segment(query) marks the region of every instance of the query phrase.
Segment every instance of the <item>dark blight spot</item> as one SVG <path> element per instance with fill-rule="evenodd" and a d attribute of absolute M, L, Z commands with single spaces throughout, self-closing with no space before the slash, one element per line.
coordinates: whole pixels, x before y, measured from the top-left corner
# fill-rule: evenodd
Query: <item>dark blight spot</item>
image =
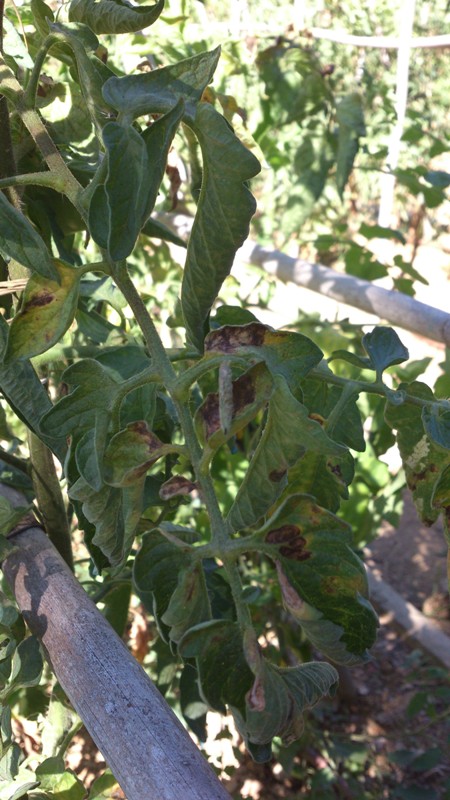
<path fill-rule="evenodd" d="M 279 551 L 281 556 L 297 561 L 307 560 L 311 557 L 311 553 L 305 549 L 307 542 L 305 538 L 301 535 L 301 527 L 294 525 L 284 525 L 277 529 L 271 530 L 265 538 L 268 543 L 279 545 Z"/>
<path fill-rule="evenodd" d="M 287 472 L 287 469 L 282 469 L 278 470 L 274 470 L 270 472 L 268 477 L 271 481 L 275 483 L 279 483 L 285 476 Z"/>

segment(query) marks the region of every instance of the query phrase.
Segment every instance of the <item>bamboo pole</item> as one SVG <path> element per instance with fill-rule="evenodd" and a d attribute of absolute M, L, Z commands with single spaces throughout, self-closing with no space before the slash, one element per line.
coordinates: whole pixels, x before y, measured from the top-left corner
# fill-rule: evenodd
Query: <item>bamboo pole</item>
<path fill-rule="evenodd" d="M 225 800 L 229 797 L 205 759 L 157 689 L 80 585 L 41 528 L 36 525 L 11 536 L 16 549 L 2 563 L 3 572 L 31 631 L 39 637 L 49 661 L 62 687 L 87 728 L 123 790 L 128 800 L 212 800 Z M 14 505 L 24 505 L 24 499 L 14 490 L 0 484 L 0 493 Z"/>

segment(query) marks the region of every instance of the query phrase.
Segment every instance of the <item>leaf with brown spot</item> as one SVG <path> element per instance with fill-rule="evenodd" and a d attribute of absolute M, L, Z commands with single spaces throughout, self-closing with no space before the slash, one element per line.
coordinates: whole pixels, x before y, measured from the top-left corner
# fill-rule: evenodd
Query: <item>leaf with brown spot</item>
<path fill-rule="evenodd" d="M 53 263 L 60 279 L 60 283 L 33 273 L 27 284 L 23 294 L 20 309 L 11 323 L 5 357 L 6 362 L 21 358 L 31 358 L 44 352 L 58 342 L 72 323 L 77 308 L 80 280 L 83 274 L 82 270 L 55 259 Z"/>
<path fill-rule="evenodd" d="M 407 403 L 397 406 L 387 403 L 385 413 L 386 422 L 391 428 L 396 429 L 397 443 L 402 459 L 408 486 L 412 492 L 415 505 L 422 520 L 429 525 L 433 523 L 439 515 L 440 509 L 434 505 L 433 498 L 434 488 L 438 481 L 440 475 L 450 464 L 450 450 L 445 449 L 430 438 L 429 424 L 424 431 L 422 412 L 421 407 Z M 410 384 L 401 384 L 400 389 L 406 390 L 408 394 L 433 403 L 435 399 L 433 393 L 430 388 L 421 382 L 416 381 Z"/>
<path fill-rule="evenodd" d="M 177 586 L 171 598 L 168 606 L 162 617 L 162 622 L 171 628 L 170 639 L 175 642 L 179 641 L 185 632 L 189 630 L 192 626 L 210 619 L 212 615 L 202 566 L 197 562 L 179 573 Z"/>
<path fill-rule="evenodd" d="M 162 500 L 166 501 L 176 496 L 185 496 L 191 493 L 197 489 L 196 484 L 190 480 L 180 475 L 173 475 L 171 478 L 163 483 L 159 491 L 159 495 Z"/>
<path fill-rule="evenodd" d="M 106 450 L 104 458 L 105 481 L 112 486 L 120 487 L 129 486 L 141 478 L 156 461 L 160 458 L 174 452 L 180 452 L 180 446 L 162 443 L 155 434 L 150 431 L 145 420 L 129 423 L 126 428 L 113 436 Z"/>
<path fill-rule="evenodd" d="M 252 322 L 246 325 L 239 326 L 227 325 L 209 333 L 205 340 L 205 356 L 212 356 L 220 354 L 227 354 L 248 357 L 264 361 L 267 367 L 273 376 L 280 375 L 284 377 L 293 391 L 297 388 L 300 380 L 315 366 L 323 359 L 323 353 L 309 338 L 299 333 L 284 331 L 277 331 L 259 322 Z"/>
<path fill-rule="evenodd" d="M 305 633 L 315 646 L 331 659 L 340 663 L 352 664 L 365 659 L 367 650 L 374 642 L 377 623 L 376 616 L 368 601 L 368 586 L 364 566 L 352 549 L 352 537 L 349 525 L 327 510 L 320 507 L 312 496 L 293 495 L 280 505 L 269 521 L 258 531 L 262 541 L 261 549 L 275 562 L 285 605 L 304 629 Z"/>
<path fill-rule="evenodd" d="M 262 435 L 236 497 L 227 517 L 227 523 L 232 530 L 237 531 L 255 524 L 273 505 L 287 484 L 287 471 L 309 450 L 323 454 L 336 455 L 345 454 L 346 449 L 330 439 L 320 425 L 308 417 L 308 410 L 292 396 L 285 380 L 279 375 L 275 380 L 275 387 L 270 400 L 267 420 Z"/>
<path fill-rule="evenodd" d="M 259 411 L 269 400 L 273 386 L 272 380 L 264 365 L 260 364 L 253 367 L 232 382 L 232 406 L 230 423 L 227 432 L 224 431 L 221 422 L 219 393 L 210 393 L 196 412 L 195 421 L 197 433 L 202 442 L 206 444 L 211 452 L 215 451 L 230 438 L 245 427 L 256 416 Z"/>

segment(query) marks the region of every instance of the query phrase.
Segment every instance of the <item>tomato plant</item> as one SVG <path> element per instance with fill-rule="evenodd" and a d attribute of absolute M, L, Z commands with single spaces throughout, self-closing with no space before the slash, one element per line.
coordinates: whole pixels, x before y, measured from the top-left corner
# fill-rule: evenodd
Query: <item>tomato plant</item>
<path fill-rule="evenodd" d="M 201 739 L 205 734 L 205 709 L 228 710 L 254 759 L 268 760 L 274 736 L 289 744 L 301 735 L 304 712 L 337 687 L 336 663 L 350 666 L 365 660 L 376 635 L 377 617 L 369 601 L 365 568 L 354 548 L 350 525 L 336 514 L 353 478 L 355 454 L 365 449 L 359 395 L 378 395 L 385 402 L 385 420 L 394 433 L 420 514 L 429 524 L 450 507 L 450 407 L 421 382 L 387 384 L 384 371 L 409 359 L 408 352 L 393 329 L 381 326 L 364 335 L 360 353 L 338 349 L 326 360 L 318 344 L 302 333 L 271 329 L 247 310 L 217 300 L 256 208 L 250 185 L 261 165 L 216 107 L 209 89 L 221 52 L 216 48 L 158 68 L 124 74 L 106 58 L 111 37 L 156 24 L 164 3 L 135 7 L 119 1 L 72 0 L 66 20 L 41 0 L 30 0 L 27 23 L 35 26 L 26 63 L 6 52 L 0 67 L 0 108 L 4 158 L 0 180 L 0 262 L 10 290 L 0 321 L 2 352 L 0 387 L 6 405 L 2 477 L 35 498 L 39 515 L 53 542 L 71 565 L 70 526 L 57 475 L 63 478 L 72 512 L 90 553 L 92 575 L 103 574 L 105 604 L 120 580 L 130 584 L 156 621 L 165 657 L 181 666 L 180 707 L 197 702 L 203 714 L 186 720 Z M 197 204 L 182 275 L 173 274 L 180 300 L 170 309 L 173 338 L 170 342 L 153 297 L 152 271 L 162 268 L 157 254 L 180 239 L 153 214 L 175 136 L 182 137 L 191 155 L 192 196 Z M 21 676 L 21 650 L 36 664 L 36 644 L 25 632 L 12 605 L 5 599 L 1 620 L 1 673 L 5 772 L 12 781 L 18 768 L 6 710 L 14 686 L 37 683 L 39 668 Z M 261 642 L 265 627 L 263 596 L 268 593 L 284 606 L 322 659 L 291 666 L 282 648 L 268 655 Z M 43 120 L 54 99 L 70 95 L 71 105 L 66 118 Z M 17 455 L 19 420 L 29 431 L 29 460 Z M 2 503 L 3 531 L 14 528 L 21 513 Z M 352 365 L 354 377 L 346 377 L 331 368 L 336 359 Z M 3 555 L 12 546 L 4 538 Z"/>

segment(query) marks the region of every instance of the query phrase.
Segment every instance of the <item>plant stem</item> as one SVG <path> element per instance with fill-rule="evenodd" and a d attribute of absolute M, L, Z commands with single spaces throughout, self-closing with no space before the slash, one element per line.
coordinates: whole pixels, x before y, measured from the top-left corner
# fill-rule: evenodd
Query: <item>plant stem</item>
<path fill-rule="evenodd" d="M 50 539 L 62 557 L 73 572 L 73 556 L 72 552 L 69 527 L 60 484 L 56 474 L 55 466 L 51 452 L 47 447 L 33 432 L 29 431 L 29 444 L 31 464 L 31 475 L 39 509 L 42 515 L 46 531 Z"/>
<path fill-rule="evenodd" d="M 195 431 L 189 407 L 185 400 L 181 399 L 177 391 L 177 375 L 167 355 L 158 333 L 143 301 L 136 289 L 127 271 L 126 264 L 122 262 L 112 267 L 112 274 L 117 284 L 130 306 L 141 329 L 156 370 L 160 375 L 164 384 L 174 403 L 199 488 L 210 518 L 211 528 L 211 537 L 225 553 L 229 539 L 210 475 L 202 472 L 200 468 L 202 453 Z"/>
<path fill-rule="evenodd" d="M 64 181 L 60 176 L 48 171 L 41 171 L 43 172 L 26 173 L 18 175 L 13 175 L 6 177 L 0 178 L 0 189 L 17 186 L 34 185 L 47 187 L 51 188 L 60 193 L 64 192 L 65 186 Z"/>
<path fill-rule="evenodd" d="M 19 470 L 28 476 L 30 474 L 29 463 L 23 459 L 18 457 L 13 454 L 6 451 L 0 448 L 0 460 L 12 467 Z"/>

